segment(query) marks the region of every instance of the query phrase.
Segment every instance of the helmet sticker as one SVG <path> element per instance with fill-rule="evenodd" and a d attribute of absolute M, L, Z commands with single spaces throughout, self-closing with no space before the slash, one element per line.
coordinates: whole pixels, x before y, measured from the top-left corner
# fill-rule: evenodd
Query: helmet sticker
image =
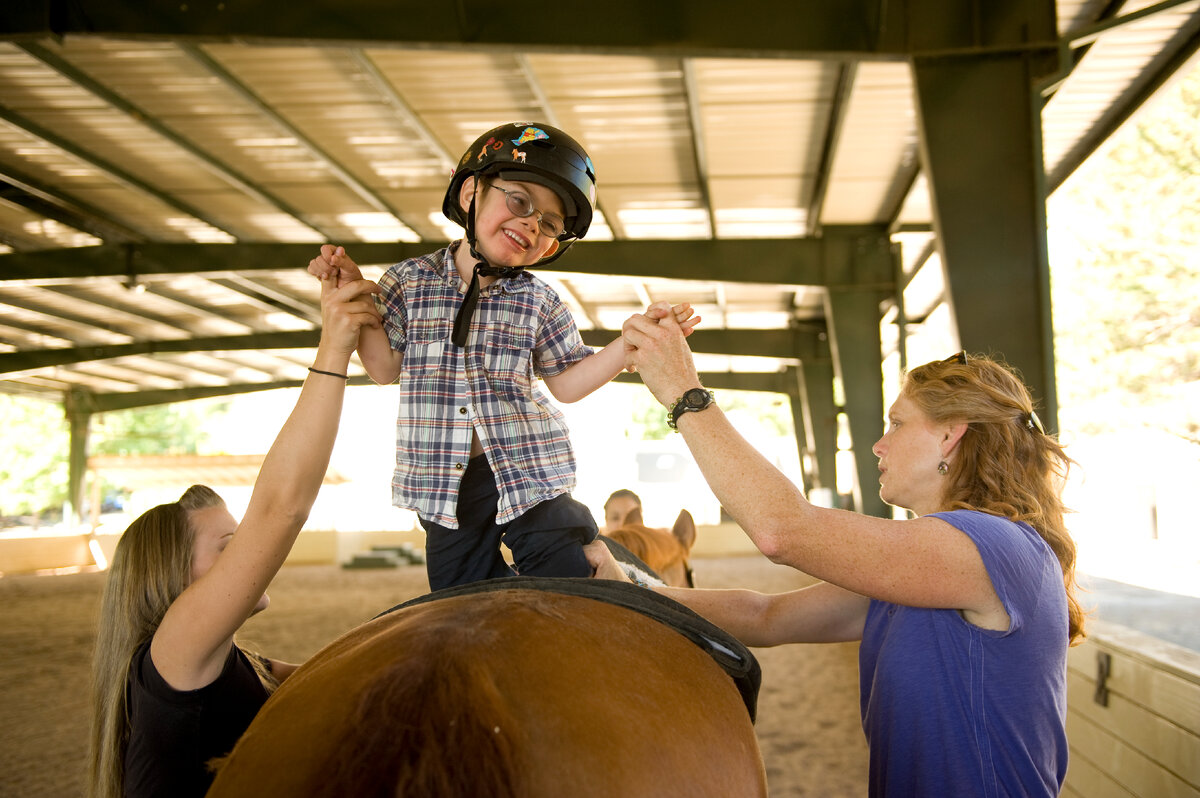
<path fill-rule="evenodd" d="M 487 154 L 488 148 L 498 151 L 504 146 L 502 141 L 498 141 L 494 137 L 490 137 L 481 149 L 476 159 L 478 161 L 482 161 Z"/>
<path fill-rule="evenodd" d="M 527 142 L 545 139 L 550 139 L 549 135 L 539 128 L 533 127 L 526 127 L 522 132 L 519 138 L 511 140 L 513 144 L 519 146 Z"/>
<path fill-rule="evenodd" d="M 512 152 L 512 161 L 519 163 L 526 163 L 526 153 L 514 148 Z"/>

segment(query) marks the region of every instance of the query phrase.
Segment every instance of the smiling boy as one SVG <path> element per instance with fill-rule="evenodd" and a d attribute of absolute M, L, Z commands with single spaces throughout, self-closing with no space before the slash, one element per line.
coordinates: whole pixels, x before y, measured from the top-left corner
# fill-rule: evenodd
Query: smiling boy
<path fill-rule="evenodd" d="M 559 258 L 590 227 L 595 199 L 595 172 L 588 154 L 573 138 L 549 125 L 514 123 L 487 130 L 463 155 L 443 197 L 443 214 L 466 229 L 465 237 L 436 252 L 396 264 L 379 280 L 383 326 L 361 330 L 358 352 L 366 372 L 380 385 L 399 380 L 400 396 L 392 495 L 394 505 L 416 511 L 426 534 L 426 559 L 431 590 L 515 573 L 499 551 L 501 542 L 510 549 L 516 571 L 522 575 L 587 577 L 592 573 L 581 547 L 596 537 L 598 531 L 590 510 L 569 495 L 575 484 L 575 460 L 563 415 L 536 387 L 539 377 L 557 401 L 575 402 L 609 381 L 625 367 L 620 337 L 598 352 L 585 345 L 569 310 L 550 286 L 525 270 Z M 357 266 L 339 249 L 327 244 L 309 266 L 310 273 L 340 282 L 359 277 Z M 673 310 L 689 331 L 699 320 L 684 303 Z"/>

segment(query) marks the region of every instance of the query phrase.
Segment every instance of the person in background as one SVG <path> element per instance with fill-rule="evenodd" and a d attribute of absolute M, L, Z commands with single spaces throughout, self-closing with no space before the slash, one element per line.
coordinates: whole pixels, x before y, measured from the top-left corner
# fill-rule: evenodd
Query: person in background
<path fill-rule="evenodd" d="M 618 489 L 609 496 L 604 505 L 605 521 L 604 532 L 609 533 L 623 526 L 629 514 L 635 510 L 639 512 L 639 520 L 642 507 L 640 497 L 630 489 Z"/>
<path fill-rule="evenodd" d="M 203 797 L 212 780 L 207 761 L 228 754 L 273 689 L 297 667 L 241 650 L 234 637 L 248 617 L 268 607 L 266 588 L 281 567 L 305 521 L 324 478 L 339 425 L 347 379 L 346 370 L 361 328 L 380 325 L 380 316 L 370 296 L 379 288 L 367 280 L 335 288 L 331 281 L 322 282 L 323 327 L 315 359 L 295 405 L 264 460 L 242 521 L 235 520 L 220 497 L 208 487 L 192 486 L 178 501 L 153 507 L 131 523 L 119 541 L 111 563 L 102 600 L 94 660 L 89 794 L 95 798 Z"/>
<path fill-rule="evenodd" d="M 426 566 L 431 590 L 514 574 L 499 547 L 509 548 L 516 571 L 525 576 L 587 577 L 591 572 L 581 547 L 599 533 L 590 509 L 570 496 L 575 484 L 575 460 L 563 414 L 538 390 L 537 377 L 559 402 L 576 402 L 614 378 L 625 366 L 620 336 L 598 352 L 585 345 L 567 305 L 548 284 L 527 270 L 560 258 L 590 228 L 596 194 L 594 165 L 581 144 L 562 131 L 545 124 L 511 123 L 483 132 L 461 157 L 442 202 L 444 216 L 465 228 L 465 238 L 437 251 L 393 265 L 380 280 L 384 327 L 364 329 L 357 351 L 367 374 L 381 386 L 399 380 L 400 398 L 392 503 L 416 512 L 426 534 Z M 362 273 L 342 248 L 326 244 L 307 269 L 314 275 L 356 280 Z M 685 303 L 673 309 L 688 332 L 699 320 Z"/>
<path fill-rule="evenodd" d="M 860 640 L 861 717 L 869 746 L 869 795 L 874 796 L 955 795 L 1058 796 L 1066 771 L 1066 661 L 1068 646 L 1082 639 L 1084 616 L 1075 596 L 1075 546 L 1064 524 L 1061 491 L 1070 461 L 1056 439 L 1043 431 L 1023 382 L 1003 363 L 963 353 L 910 370 L 889 412 L 887 430 L 872 448 L 879 461 L 881 498 L 916 515 L 910 520 L 889 520 L 818 507 L 742 438 L 702 387 L 681 330 L 664 308 L 655 306 L 647 316 L 630 319 L 624 327 L 627 357 L 657 399 L 665 405 L 716 496 L 763 554 L 824 581 L 804 589 L 771 596 L 748 590 L 656 589 L 694 609 L 751 646 Z M 590 545 L 586 552 L 600 578 L 627 579 L 603 546 Z"/>

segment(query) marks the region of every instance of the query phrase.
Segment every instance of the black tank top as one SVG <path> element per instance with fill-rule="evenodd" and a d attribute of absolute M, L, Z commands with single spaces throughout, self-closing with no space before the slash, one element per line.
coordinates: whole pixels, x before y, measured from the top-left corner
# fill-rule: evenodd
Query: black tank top
<path fill-rule="evenodd" d="M 197 690 L 179 691 L 169 686 L 155 668 L 146 643 L 137 651 L 131 663 L 129 682 L 130 734 L 124 761 L 124 795 L 128 798 L 203 796 L 214 779 L 206 766 L 207 760 L 228 754 L 269 695 L 246 655 L 234 644 L 220 674 L 214 682 Z"/>

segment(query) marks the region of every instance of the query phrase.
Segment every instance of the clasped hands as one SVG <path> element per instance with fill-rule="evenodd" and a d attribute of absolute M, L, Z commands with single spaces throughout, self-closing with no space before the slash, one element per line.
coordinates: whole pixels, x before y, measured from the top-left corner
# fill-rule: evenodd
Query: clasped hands
<path fill-rule="evenodd" d="M 380 327 L 381 316 L 372 295 L 380 293 L 380 287 L 374 282 L 363 277 L 358 267 L 344 252 L 343 248 L 326 245 L 321 247 L 321 254 L 311 260 L 307 270 L 321 280 L 321 298 L 323 331 L 351 353 L 356 347 L 360 330 L 365 327 Z"/>
<path fill-rule="evenodd" d="M 683 304 L 673 308 L 668 302 L 660 301 L 648 307 L 646 313 L 632 316 L 623 324 L 622 333 L 626 369 L 639 372 L 647 387 L 661 404 L 668 406 L 686 391 L 699 386 L 700 382 L 686 338 L 694 329 L 700 318 L 692 315 L 691 305 Z"/>

